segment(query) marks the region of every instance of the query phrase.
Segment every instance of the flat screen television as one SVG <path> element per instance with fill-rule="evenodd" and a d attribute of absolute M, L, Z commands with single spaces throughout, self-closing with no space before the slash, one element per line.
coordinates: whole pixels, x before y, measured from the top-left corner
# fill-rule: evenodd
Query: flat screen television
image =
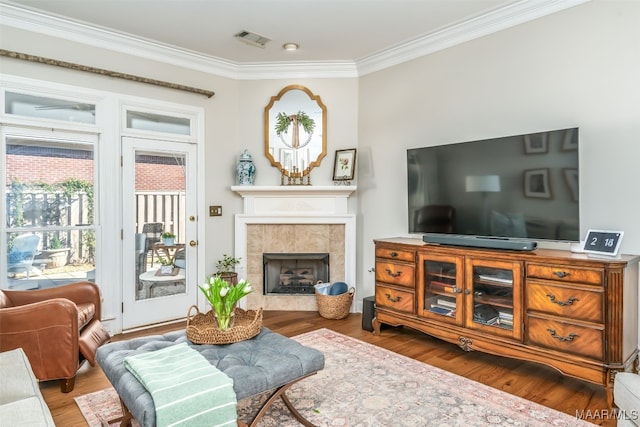
<path fill-rule="evenodd" d="M 580 240 L 579 209 L 579 128 L 570 128 L 550 131 L 411 149 L 407 149 L 408 201 L 408 233 L 445 233 L 463 235 L 576 242 Z"/>

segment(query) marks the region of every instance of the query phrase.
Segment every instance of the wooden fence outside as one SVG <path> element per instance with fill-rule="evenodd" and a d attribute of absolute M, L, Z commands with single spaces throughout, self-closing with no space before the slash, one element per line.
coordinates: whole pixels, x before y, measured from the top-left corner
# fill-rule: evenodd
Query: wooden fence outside
<path fill-rule="evenodd" d="M 176 235 L 176 242 L 184 243 L 185 233 L 185 192 L 140 192 L 135 194 L 136 200 L 136 232 L 141 233 L 145 223 L 163 223 L 163 231 L 169 231 Z"/>

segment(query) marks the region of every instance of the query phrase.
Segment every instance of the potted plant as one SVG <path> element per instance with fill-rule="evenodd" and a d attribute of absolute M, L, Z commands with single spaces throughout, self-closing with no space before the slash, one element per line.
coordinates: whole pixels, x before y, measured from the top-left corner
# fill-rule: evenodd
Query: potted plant
<path fill-rule="evenodd" d="M 172 246 L 174 245 L 176 236 L 172 232 L 168 231 L 164 231 L 161 235 L 163 242 L 165 246 Z"/>
<path fill-rule="evenodd" d="M 222 278 L 220 274 L 217 274 L 208 278 L 207 283 L 203 285 L 199 285 L 199 287 L 209 302 L 215 314 L 219 330 L 227 330 L 233 326 L 234 311 L 236 305 L 239 300 L 253 291 L 249 283 L 245 279 L 236 284 L 232 284 Z"/>
<path fill-rule="evenodd" d="M 68 261 L 68 256 L 71 249 L 55 234 L 49 238 L 47 247 L 41 250 L 35 258 L 38 259 L 43 260 L 47 268 L 56 268 L 65 266 Z"/>
<path fill-rule="evenodd" d="M 226 254 L 223 254 L 223 257 L 216 262 L 217 275 L 221 276 L 221 278 L 235 284 L 237 283 L 237 274 L 235 271 L 235 266 L 240 263 L 240 258 L 236 258 Z"/>
<path fill-rule="evenodd" d="M 163 257 L 159 257 L 158 260 L 159 261 L 161 265 L 160 270 L 160 274 L 167 275 L 172 274 L 173 272 L 174 267 L 172 262 L 168 259 Z"/>

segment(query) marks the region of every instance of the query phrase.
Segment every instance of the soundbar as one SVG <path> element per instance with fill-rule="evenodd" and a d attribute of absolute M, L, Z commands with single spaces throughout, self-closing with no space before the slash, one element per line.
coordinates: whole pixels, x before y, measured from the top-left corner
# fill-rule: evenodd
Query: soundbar
<path fill-rule="evenodd" d="M 473 247 L 496 249 L 504 249 L 526 251 L 534 251 L 537 247 L 537 243 L 533 241 L 508 238 L 482 236 L 462 235 L 435 233 L 427 233 L 423 235 L 423 241 L 427 243 L 434 243 L 446 245 Z"/>

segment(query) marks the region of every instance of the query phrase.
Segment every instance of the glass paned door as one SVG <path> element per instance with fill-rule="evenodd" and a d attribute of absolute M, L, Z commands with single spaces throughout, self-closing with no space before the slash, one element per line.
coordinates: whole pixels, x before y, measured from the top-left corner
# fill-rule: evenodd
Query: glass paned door
<path fill-rule="evenodd" d="M 123 327 L 126 329 L 185 317 L 189 307 L 196 303 L 197 293 L 195 265 L 197 246 L 195 159 L 195 144 L 124 137 L 123 142 L 123 234 L 124 240 L 123 279 Z"/>
<path fill-rule="evenodd" d="M 519 310 L 521 305 L 521 267 L 519 263 L 501 262 L 494 261 L 486 262 L 478 260 L 468 260 L 467 268 L 470 291 L 468 295 L 469 301 L 469 311 L 467 315 L 467 327 L 484 330 L 495 334 L 519 339 L 521 335 L 521 327 Z"/>
<path fill-rule="evenodd" d="M 463 268 L 462 259 L 457 257 L 441 257 L 434 255 L 426 256 L 420 253 L 419 276 L 423 278 L 420 291 L 421 316 L 436 318 L 453 323 L 462 324 L 463 319 L 462 294 L 463 283 L 462 278 Z"/>
<path fill-rule="evenodd" d="M 5 268 L 7 280 L 3 286 L 14 289 L 33 289 L 54 287 L 81 280 L 95 280 L 96 261 L 95 174 L 95 150 L 97 139 L 96 135 L 67 134 L 62 132 L 22 129 L 13 130 L 4 128 L 4 177 L 5 181 L 4 216 L 5 231 L 2 244 L 6 249 Z"/>

